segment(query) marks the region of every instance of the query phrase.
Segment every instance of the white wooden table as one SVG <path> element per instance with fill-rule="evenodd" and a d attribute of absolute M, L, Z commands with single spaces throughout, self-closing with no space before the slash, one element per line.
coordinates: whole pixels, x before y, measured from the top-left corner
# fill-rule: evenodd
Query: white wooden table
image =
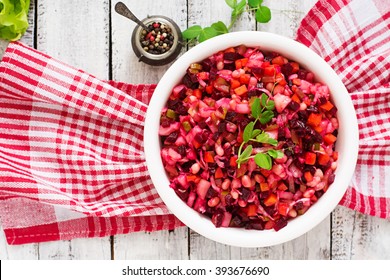
<path fill-rule="evenodd" d="M 209 240 L 184 227 L 171 232 L 138 233 L 91 239 L 81 239 L 14 246 L 7 245 L 3 232 L 0 232 L 0 259 L 390 259 L 390 221 L 366 216 L 339 206 L 334 212 L 315 228 L 303 236 L 285 244 L 266 248 L 248 249 L 226 246 Z M 130 39 L 134 24 L 114 12 L 115 0 L 31 0 L 30 28 L 22 40 L 25 43 L 93 74 L 102 79 L 111 79 L 133 83 L 157 83 L 168 66 L 160 67 L 152 67 L 139 63 L 131 48 Z M 196 24 L 207 25 L 217 20 L 229 23 L 230 9 L 223 0 L 208 1 L 204 0 L 123 0 L 140 18 L 158 14 L 173 18 L 183 30 L 188 26 Z M 272 10 L 272 20 L 269 24 L 256 25 L 252 15 L 244 14 L 232 30 L 262 30 L 293 37 L 303 16 L 314 4 L 317 0 L 263 0 Z M 6 42 L 0 41 L 0 53 L 3 53 Z"/>

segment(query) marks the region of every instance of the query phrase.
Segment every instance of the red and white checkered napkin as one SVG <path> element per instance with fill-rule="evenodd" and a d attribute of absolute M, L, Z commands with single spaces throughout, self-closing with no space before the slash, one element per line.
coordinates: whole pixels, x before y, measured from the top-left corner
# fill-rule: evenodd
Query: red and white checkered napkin
<path fill-rule="evenodd" d="M 136 231 L 149 231 L 175 228 L 182 225 L 168 210 L 161 200 L 152 184 L 147 170 L 143 152 L 143 128 L 147 105 L 155 87 L 154 85 L 130 85 L 112 82 L 110 84 L 69 66 L 44 54 L 19 43 L 11 43 L 6 51 L 0 66 L 0 215 L 8 243 L 15 244 L 73 238 L 103 236 Z"/>
<path fill-rule="evenodd" d="M 340 204 L 367 214 L 389 219 L 390 215 L 390 1 L 374 0 L 322 0 L 317 3 L 303 20 L 297 34 L 297 40 L 308 46 L 325 59 L 339 75 L 350 93 L 355 107 L 358 119 L 360 136 L 360 146 L 357 166 L 349 189 Z"/>

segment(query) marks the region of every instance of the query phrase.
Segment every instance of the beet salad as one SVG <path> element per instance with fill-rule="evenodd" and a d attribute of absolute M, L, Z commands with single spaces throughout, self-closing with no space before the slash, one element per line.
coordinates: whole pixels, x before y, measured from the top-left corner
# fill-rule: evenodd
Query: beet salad
<path fill-rule="evenodd" d="M 216 227 L 239 227 L 258 230 L 273 229 L 277 231 L 286 226 L 289 220 L 305 213 L 327 190 L 334 180 L 338 154 L 335 150 L 338 128 L 337 109 L 331 99 L 328 87 L 315 80 L 314 74 L 297 63 L 277 53 L 263 51 L 259 48 L 248 47 L 241 45 L 218 52 L 202 61 L 190 65 L 180 83 L 174 87 L 165 107 L 161 113 L 159 133 L 161 141 L 161 155 L 165 169 L 170 181 L 170 186 L 187 205 L 202 214 L 208 216 Z"/>

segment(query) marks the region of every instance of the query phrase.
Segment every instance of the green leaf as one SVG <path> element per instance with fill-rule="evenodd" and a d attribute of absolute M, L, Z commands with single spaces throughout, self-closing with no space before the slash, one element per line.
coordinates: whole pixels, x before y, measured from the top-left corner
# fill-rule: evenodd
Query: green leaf
<path fill-rule="evenodd" d="M 217 33 L 217 35 L 219 35 L 223 34 L 228 33 L 228 30 L 226 26 L 222 21 L 218 21 L 218 22 L 212 24 L 211 26 Z"/>
<path fill-rule="evenodd" d="M 265 169 L 270 170 L 272 166 L 272 160 L 270 156 L 267 154 L 259 153 L 255 155 L 254 160 L 257 165 L 261 168 Z"/>
<path fill-rule="evenodd" d="M 251 136 L 252 139 L 257 137 L 261 132 L 261 130 L 259 129 L 254 129 Z"/>
<path fill-rule="evenodd" d="M 265 107 L 266 109 L 271 111 L 275 109 L 275 102 L 272 100 L 268 100 L 268 101 Z"/>
<path fill-rule="evenodd" d="M 278 150 L 272 150 L 274 149 L 267 151 L 268 155 L 272 157 L 273 158 L 281 158 L 285 155 L 284 154 L 282 151 Z"/>
<path fill-rule="evenodd" d="M 253 148 L 252 145 L 248 145 L 242 153 L 240 157 L 237 159 L 240 159 L 240 162 L 245 162 L 243 161 L 249 160 L 247 159 L 251 156 Z"/>
<path fill-rule="evenodd" d="M 235 8 L 237 4 L 237 0 L 225 0 L 226 4 L 233 9 Z"/>
<path fill-rule="evenodd" d="M 234 8 L 231 15 L 233 18 L 238 16 L 243 13 L 246 5 L 246 0 L 243 0 L 239 2 Z"/>
<path fill-rule="evenodd" d="M 257 8 L 258 6 L 262 4 L 263 0 L 248 0 L 248 5 L 253 8 Z"/>
<path fill-rule="evenodd" d="M 260 117 L 261 110 L 260 105 L 260 100 L 259 98 L 255 98 L 252 104 L 251 109 L 252 116 L 256 119 Z"/>
<path fill-rule="evenodd" d="M 255 14 L 255 18 L 257 22 L 264 23 L 266 23 L 270 21 L 271 17 L 271 12 L 269 8 L 265 6 L 260 6 L 257 10 Z"/>
<path fill-rule="evenodd" d="M 268 141 L 270 138 L 269 139 L 269 134 L 264 132 L 260 134 L 256 137 L 256 140 L 261 143 L 268 143 Z"/>
<path fill-rule="evenodd" d="M 203 29 L 202 28 L 200 25 L 195 25 L 191 27 L 190 27 L 182 32 L 182 35 L 184 39 L 188 39 L 190 40 L 195 38 L 199 36 L 201 33 Z"/>
<path fill-rule="evenodd" d="M 267 142 L 267 143 L 271 145 L 276 146 L 278 145 L 278 141 L 276 139 L 270 138 L 269 138 Z"/>
<path fill-rule="evenodd" d="M 244 130 L 243 135 L 243 139 L 246 144 L 250 139 L 251 138 L 254 127 L 254 122 L 249 122 L 251 123 L 248 123 Z"/>
<path fill-rule="evenodd" d="M 274 116 L 274 115 L 273 111 L 267 111 L 269 110 L 265 111 L 261 114 L 260 121 L 263 124 L 265 124 L 272 120 L 272 119 Z"/>
<path fill-rule="evenodd" d="M 216 30 L 214 28 L 210 27 L 205 27 L 200 34 L 198 40 L 200 42 L 202 42 L 213 37 L 217 36 L 218 34 Z"/>
<path fill-rule="evenodd" d="M 266 107 L 268 99 L 269 99 L 268 95 L 264 93 L 262 93 L 261 97 L 260 95 L 261 101 L 261 105 L 264 107 Z"/>
<path fill-rule="evenodd" d="M 21 38 L 21 37 L 25 32 L 28 27 L 28 15 L 30 3 L 30 0 L 0 0 L 0 38 L 11 41 L 15 41 Z"/>

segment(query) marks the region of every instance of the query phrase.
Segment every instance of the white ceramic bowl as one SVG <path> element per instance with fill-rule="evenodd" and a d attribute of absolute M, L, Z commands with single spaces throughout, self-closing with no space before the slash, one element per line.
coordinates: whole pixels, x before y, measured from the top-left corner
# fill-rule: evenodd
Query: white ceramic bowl
<path fill-rule="evenodd" d="M 146 161 L 152 180 L 160 196 L 172 213 L 191 229 L 212 240 L 229 245 L 245 247 L 259 247 L 275 245 L 294 239 L 309 231 L 329 215 L 341 199 L 347 188 L 355 168 L 358 150 L 358 129 L 357 120 L 354 108 L 346 88 L 333 70 L 321 57 L 305 46 L 291 39 L 270 33 L 250 31 L 225 34 L 208 40 L 192 48 L 178 59 L 167 71 L 159 82 L 151 100 L 147 113 L 144 134 Z M 174 86 L 179 83 L 191 63 L 200 61 L 221 50 L 241 44 L 253 47 L 258 47 L 265 51 L 274 51 L 300 63 L 301 65 L 315 74 L 316 80 L 328 85 L 333 100 L 338 109 L 339 128 L 336 149 L 339 154 L 338 167 L 335 173 L 335 180 L 326 193 L 303 215 L 289 221 L 288 225 L 277 232 L 273 230 L 247 230 L 239 228 L 216 228 L 210 220 L 186 205 L 169 186 L 169 181 L 164 169 L 160 155 L 159 126 L 160 114 Z"/>

